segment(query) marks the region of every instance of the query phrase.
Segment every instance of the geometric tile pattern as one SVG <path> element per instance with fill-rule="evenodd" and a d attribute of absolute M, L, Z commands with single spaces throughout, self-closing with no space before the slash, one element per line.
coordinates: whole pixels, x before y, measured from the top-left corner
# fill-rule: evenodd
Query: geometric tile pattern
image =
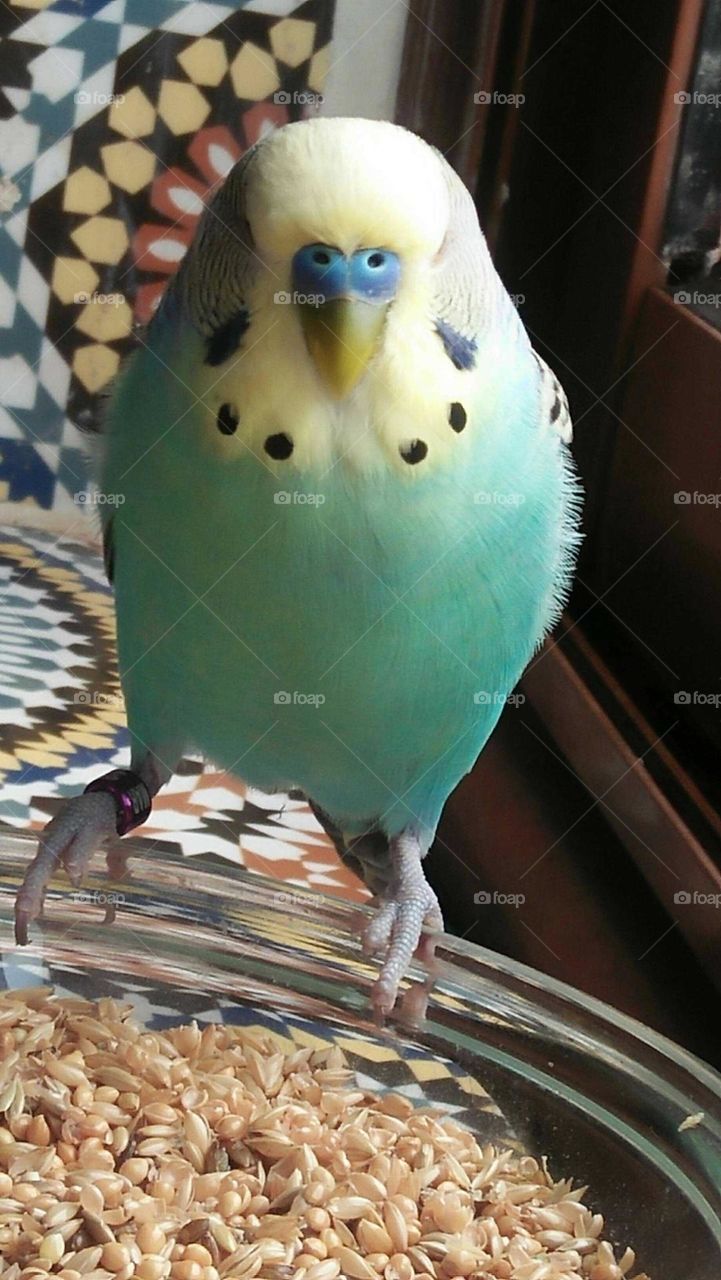
<path fill-rule="evenodd" d="M 328 65 L 334 0 L 254 0 L 242 6 L 235 0 L 189 3 L 185 0 L 15 0 L 0 7 L 0 500 L 71 508 L 74 494 L 87 486 L 88 465 L 82 432 L 97 429 L 103 394 L 133 342 L 134 326 L 146 323 L 187 247 L 205 199 L 244 151 L 269 129 L 314 111 Z"/>
<path fill-rule="evenodd" d="M 58 810 L 66 796 L 78 794 L 92 778 L 129 762 L 129 739 L 116 665 L 113 596 L 106 583 L 101 556 L 86 543 L 36 530 L 0 528 L 0 823 L 41 828 Z M 188 854 L 214 854 L 246 868 L 293 883 L 361 901 L 369 897 L 365 888 L 339 860 L 334 847 L 301 797 L 262 794 L 197 759 L 187 759 L 154 801 L 150 821 L 134 835 L 158 848 Z"/>

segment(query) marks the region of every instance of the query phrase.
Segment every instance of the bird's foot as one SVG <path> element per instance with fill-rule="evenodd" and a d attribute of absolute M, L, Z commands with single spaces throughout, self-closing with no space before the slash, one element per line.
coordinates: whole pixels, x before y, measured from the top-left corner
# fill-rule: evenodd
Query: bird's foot
<path fill-rule="evenodd" d="M 92 855 L 104 841 L 116 836 L 116 805 L 113 796 L 105 792 L 92 792 L 73 797 L 42 831 L 36 855 L 27 870 L 15 902 L 15 934 L 18 944 L 25 945 L 28 940 L 28 929 L 31 922 L 42 914 L 44 899 L 48 884 L 59 865 L 63 866 L 72 885 L 79 886 Z"/>
<path fill-rule="evenodd" d="M 16 899 L 15 910 L 15 936 L 19 945 L 27 944 L 29 924 L 42 914 L 44 899 L 48 884 L 58 866 L 63 865 L 72 884 L 78 887 L 93 853 L 106 841 L 124 835 L 146 821 L 151 811 L 152 799 L 172 775 L 172 770 L 151 750 L 140 759 L 131 761 L 131 769 L 115 769 L 90 783 L 82 795 L 71 798 L 40 834 L 38 850 L 26 873 Z M 118 880 L 125 875 L 127 858 L 123 851 L 110 849 L 107 854 L 108 872 Z M 114 913 L 112 906 L 105 919 L 111 919 Z"/>
<path fill-rule="evenodd" d="M 393 861 L 393 875 L 388 891 L 381 900 L 375 915 L 366 928 L 363 938 L 366 954 L 385 952 L 380 974 L 374 986 L 372 996 L 375 1009 L 381 1015 L 389 1013 L 395 1004 L 399 985 L 421 940 L 423 928 L 436 932 L 443 929 L 443 918 L 437 898 L 424 876 L 421 863 L 424 850 L 417 838 L 406 832 L 390 841 L 390 850 Z"/>

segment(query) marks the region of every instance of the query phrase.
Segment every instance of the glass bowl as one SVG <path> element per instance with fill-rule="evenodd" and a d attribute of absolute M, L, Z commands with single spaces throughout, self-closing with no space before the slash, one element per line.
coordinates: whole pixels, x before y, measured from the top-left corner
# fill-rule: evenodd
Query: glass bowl
<path fill-rule="evenodd" d="M 398 1008 L 382 1028 L 374 1022 L 368 997 L 376 968 L 362 956 L 357 932 L 367 909 L 231 868 L 220 860 L 158 856 L 140 842 L 123 842 L 131 857 L 131 879 L 110 883 L 102 856 L 94 859 L 82 890 L 73 892 L 63 876 L 52 884 L 43 921 L 34 923 L 30 946 L 16 949 L 11 933 L 14 896 L 35 843 L 30 833 L 6 832 L 0 839 L 0 989 L 53 983 L 60 994 L 111 995 L 132 1001 L 139 1021 L 155 1028 L 193 1019 L 269 1025 L 306 1044 L 309 1036 L 341 1044 L 365 1087 L 390 1088 L 445 1108 L 485 1139 L 547 1157 L 551 1173 L 591 1187 L 586 1201 L 607 1220 L 604 1235 L 618 1246 L 631 1245 L 637 1253 L 636 1270 L 645 1270 L 655 1280 L 718 1280 L 721 1275 L 721 1076 L 670 1041 L 586 995 L 481 947 L 443 936 L 432 973 L 415 966 Z M 105 907 L 117 904 L 115 922 L 105 923 Z"/>

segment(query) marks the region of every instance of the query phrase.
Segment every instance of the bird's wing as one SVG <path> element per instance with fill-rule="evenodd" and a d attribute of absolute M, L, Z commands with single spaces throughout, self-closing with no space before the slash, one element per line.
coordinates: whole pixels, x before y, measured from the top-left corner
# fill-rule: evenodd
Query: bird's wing
<path fill-rule="evenodd" d="M 539 421 L 544 428 L 549 427 L 567 444 L 571 443 L 573 433 L 572 422 L 567 397 L 557 377 L 543 359 L 534 350 L 533 354 L 539 370 L 540 378 L 539 393 L 540 397 L 539 414 Z"/>
<path fill-rule="evenodd" d="M 168 286 L 159 307 L 148 326 L 146 348 L 152 350 L 154 333 L 159 332 L 172 313 L 178 311 L 205 339 L 205 363 L 212 366 L 223 364 L 237 349 L 250 320 L 247 302 L 249 289 L 258 264 L 245 209 L 247 171 L 262 142 L 250 148 L 206 206 L 190 248 Z M 109 583 L 113 583 L 115 563 L 115 541 L 112 509 L 106 504 L 102 509 L 104 564 Z M 130 359 L 124 373 L 131 378 L 142 377 L 143 365 L 132 362 L 144 353 L 135 351 Z"/>
<path fill-rule="evenodd" d="M 433 313 L 436 327 L 449 357 L 458 369 L 474 368 L 479 347 L 490 335 L 505 331 L 510 341 L 527 342 L 518 314 L 495 269 L 479 223 L 475 203 L 469 191 L 442 154 L 436 151 L 448 192 L 449 216 L 446 234 L 434 263 L 433 284 Z"/>
<path fill-rule="evenodd" d="M 486 243 L 478 223 L 478 216 L 472 196 L 440 152 L 436 152 L 443 169 L 449 197 L 449 221 L 447 234 L 435 263 L 434 311 L 436 328 L 453 363 L 460 369 L 472 369 L 475 365 L 478 348 L 489 332 L 505 331 L 509 340 L 531 351 L 529 340 L 514 306 L 494 268 Z M 545 428 L 549 428 L 567 444 L 572 440 L 572 425 L 567 398 L 556 376 L 542 358 L 533 352 L 539 373 L 539 421 Z"/>
<path fill-rule="evenodd" d="M 248 292 L 259 263 L 246 213 L 246 186 L 249 169 L 263 143 L 262 139 L 244 155 L 206 207 L 190 247 L 167 291 L 153 322 L 162 325 L 164 307 L 180 306 L 189 320 L 206 339 L 207 349 L 206 364 L 221 365 L 236 350 L 249 323 Z"/>

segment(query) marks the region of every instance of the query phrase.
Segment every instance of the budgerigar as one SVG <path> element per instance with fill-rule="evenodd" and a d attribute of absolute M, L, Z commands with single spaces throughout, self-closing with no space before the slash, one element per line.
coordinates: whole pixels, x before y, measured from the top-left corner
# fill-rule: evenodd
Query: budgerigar
<path fill-rule="evenodd" d="M 131 767 L 100 778 L 50 822 L 17 900 L 17 937 L 24 939 L 57 862 L 77 881 L 96 846 L 138 823 L 184 753 L 194 749 L 259 790 L 304 792 L 344 856 L 360 868 L 380 902 L 364 936 L 367 951 L 384 956 L 373 993 L 378 1010 L 388 1011 L 423 930 L 442 927 L 440 909 L 421 867 L 448 795 L 477 759 L 522 671 L 558 615 L 567 594 L 578 537 L 579 493 L 567 447 L 571 424 L 560 384 L 533 348 L 491 261 L 469 193 L 441 154 L 407 131 L 384 121 L 320 118 L 287 125 L 263 139 L 237 164 L 202 216 L 197 234 L 157 313 L 118 381 L 107 415 L 100 469 L 107 563 L 117 602 L 119 662 L 132 744 Z"/>

